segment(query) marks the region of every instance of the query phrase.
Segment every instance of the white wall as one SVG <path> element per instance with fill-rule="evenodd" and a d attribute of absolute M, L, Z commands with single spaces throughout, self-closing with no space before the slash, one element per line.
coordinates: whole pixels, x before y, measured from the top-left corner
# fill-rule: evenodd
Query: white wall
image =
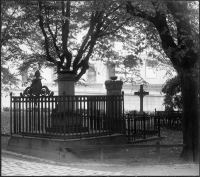
<path fill-rule="evenodd" d="M 149 91 L 149 95 L 147 95 L 144 97 L 143 104 L 143 110 L 146 111 L 154 111 L 156 107 L 156 109 L 161 111 L 165 109 L 163 105 L 162 106 L 164 97 L 163 96 L 159 94 L 159 88 L 156 92 L 156 89 L 152 89 L 155 91 L 153 92 L 151 88 L 147 88 L 147 86 L 145 86 L 144 89 L 145 91 Z M 140 101 L 139 96 L 134 95 L 134 92 L 139 90 L 139 86 L 134 86 L 134 87 L 131 91 L 131 87 L 130 85 L 128 86 L 124 86 L 123 90 L 124 92 L 124 106 L 125 110 L 135 110 L 139 111 L 140 109 Z M 106 90 L 104 84 L 91 84 L 90 86 L 84 87 L 75 87 L 75 95 L 106 95 Z M 3 95 L 2 100 L 2 107 L 10 107 L 10 96 L 4 97 Z M 24 91 L 22 90 L 16 90 L 12 92 L 14 96 L 19 96 L 21 91 L 22 92 Z M 54 91 L 54 95 L 58 95 L 58 92 L 56 87 L 53 87 L 55 88 L 49 90 Z"/>
<path fill-rule="evenodd" d="M 159 95 L 148 95 L 143 98 L 143 110 L 146 111 L 154 111 L 156 107 L 156 110 L 162 111 L 166 108 L 162 105 L 164 97 Z M 125 110 L 133 110 L 140 111 L 140 100 L 139 96 L 137 96 L 133 94 L 125 94 L 124 97 L 124 106 Z"/>

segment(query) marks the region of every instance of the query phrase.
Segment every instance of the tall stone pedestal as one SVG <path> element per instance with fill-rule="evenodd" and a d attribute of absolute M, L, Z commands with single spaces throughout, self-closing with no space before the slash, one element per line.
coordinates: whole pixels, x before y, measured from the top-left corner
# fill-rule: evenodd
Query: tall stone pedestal
<path fill-rule="evenodd" d="M 75 94 L 75 73 L 72 71 L 59 71 L 58 74 L 58 95 L 61 96 L 62 96 L 65 91 L 65 95 L 70 96 L 74 96 Z M 67 102 L 63 103 L 63 102 L 58 105 L 58 110 L 61 112 L 72 111 L 73 105 L 72 107 L 72 102 Z"/>
<path fill-rule="evenodd" d="M 76 113 L 75 106 L 75 102 L 72 100 L 74 95 L 75 89 L 74 87 L 75 83 L 75 73 L 72 71 L 59 71 L 58 74 L 58 92 L 59 96 L 63 96 L 63 97 L 58 98 L 62 100 L 58 100 L 58 105 L 56 105 L 56 109 L 52 112 L 51 117 L 51 123 L 52 123 L 51 127 L 47 127 L 47 131 L 55 132 L 55 131 L 68 132 L 82 132 L 86 130 L 87 128 L 82 126 L 83 121 L 82 119 L 82 115 Z M 72 96 L 71 98 L 65 96 Z M 65 95 L 62 94 L 65 92 Z"/>
<path fill-rule="evenodd" d="M 122 90 L 123 82 L 119 80 L 115 80 L 118 78 L 116 77 L 111 77 L 111 80 L 106 80 L 105 83 L 106 88 L 107 92 L 107 95 L 120 95 L 122 94 Z"/>
<path fill-rule="evenodd" d="M 115 80 L 118 78 L 116 77 L 109 77 L 112 79 L 110 80 L 105 81 L 105 84 L 107 91 L 108 100 L 106 106 L 106 120 L 107 118 L 106 124 L 105 126 L 112 129 L 112 130 L 116 130 L 120 132 L 123 128 L 122 115 L 122 101 L 116 100 L 108 96 L 117 95 L 122 95 L 122 88 L 123 82 L 119 80 Z"/>

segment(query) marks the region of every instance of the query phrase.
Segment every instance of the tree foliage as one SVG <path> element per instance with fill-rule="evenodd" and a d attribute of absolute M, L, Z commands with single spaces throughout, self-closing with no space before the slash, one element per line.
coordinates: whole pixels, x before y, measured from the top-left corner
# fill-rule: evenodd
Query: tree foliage
<path fill-rule="evenodd" d="M 132 54 L 125 56 L 118 57 L 118 61 L 119 60 L 117 64 L 118 64 L 116 70 L 117 70 L 116 73 L 121 74 L 125 75 L 124 76 L 124 77 L 119 78 L 125 83 L 129 83 L 133 85 L 136 84 L 148 84 L 140 75 L 140 68 L 143 64 L 143 63 L 142 59 L 138 57 L 134 52 L 133 54 Z"/>
<path fill-rule="evenodd" d="M 125 68 L 125 66 L 122 67 L 123 61 L 127 57 L 122 57 L 112 49 L 115 41 L 121 42 L 127 46 L 132 51 L 131 55 L 134 55 L 134 58 L 138 57 L 138 53 L 141 53 L 146 47 L 142 40 L 145 39 L 144 33 L 139 32 L 146 26 L 126 14 L 125 4 L 124 2 L 102 1 L 93 2 L 81 1 L 58 2 L 50 1 L 41 2 L 33 1 L 17 1 L 9 7 L 13 10 L 16 5 L 19 11 L 17 17 L 17 18 L 10 20 L 15 25 L 8 27 L 13 30 L 9 34 L 14 37 L 19 28 L 18 40 L 10 40 L 10 43 L 7 42 L 7 47 L 12 44 L 18 48 L 19 52 L 10 52 L 15 58 L 18 57 L 18 61 L 23 60 L 17 63 L 18 68 L 21 73 L 26 70 L 33 69 L 32 73 L 34 73 L 35 69 L 41 69 L 43 66 L 56 67 L 60 70 L 72 70 L 76 72 L 76 81 L 79 80 L 89 67 L 90 60 L 102 60 L 105 64 L 109 64 L 109 62 L 115 62 L 117 67 Z M 18 45 L 22 43 L 29 47 L 29 53 L 25 53 Z M 1 21 L 6 22 L 5 18 Z M 4 2 L 6 6 L 9 3 Z M 141 41 L 136 44 L 135 41 Z M 81 39 L 77 39 L 79 35 Z M 9 59 L 12 59 L 9 54 Z M 131 26 L 135 27 L 130 29 Z"/>
<path fill-rule="evenodd" d="M 20 10 L 19 6 L 14 1 L 4 2 L 4 0 L 1 4 L 1 45 L 0 43 L 1 51 L 1 85 L 2 91 L 8 92 L 12 87 L 13 86 L 17 86 L 17 80 L 18 82 L 16 75 L 11 73 L 9 68 L 11 68 L 14 62 L 18 56 L 22 51 L 19 46 L 21 42 L 22 31 L 20 27 L 18 28 L 20 24 L 19 20 L 19 16 L 18 14 Z M 18 21 L 18 23 L 15 22 Z"/>
<path fill-rule="evenodd" d="M 40 1 L 38 5 L 39 7 L 38 13 L 39 25 L 40 29 L 41 29 L 44 41 L 44 46 L 46 54 L 46 60 L 53 63 L 54 65 L 58 66 L 58 70 L 71 70 L 78 74 L 76 76 L 76 81 L 78 81 L 84 73 L 85 73 L 89 66 L 89 60 L 92 54 L 94 55 L 97 54 L 98 50 L 93 54 L 94 49 L 99 47 L 106 48 L 106 44 L 110 45 L 109 44 L 108 40 L 105 36 L 117 35 L 118 32 L 128 21 L 125 11 L 122 14 L 124 3 L 109 1 L 104 2 L 102 1 L 78 2 L 80 1 L 74 2 L 69 1 L 65 2 L 42 2 Z M 81 43 L 77 43 L 76 37 L 80 30 L 81 29 L 85 34 L 80 42 Z M 100 45 L 104 41 L 104 46 Z M 110 52 L 106 52 L 106 56 L 107 54 Z"/>
<path fill-rule="evenodd" d="M 1 6 L 1 67 L 2 85 L 3 91 L 9 91 L 12 87 L 10 86 L 18 86 L 19 84 L 17 77 L 19 75 L 24 71 L 31 68 L 36 69 L 33 67 L 38 66 L 44 65 L 44 55 L 42 56 L 39 52 L 40 44 L 39 46 L 41 36 L 39 36 L 37 26 L 35 26 L 36 20 L 34 16 L 30 16 L 30 13 L 26 13 L 27 7 L 23 6 L 20 2 L 16 1 L 2 1 Z M 26 53 L 23 49 L 24 46 L 21 44 L 27 45 L 31 53 Z M 9 71 L 17 68 L 14 73 Z"/>
<path fill-rule="evenodd" d="M 7 93 L 12 89 L 18 87 L 18 85 L 19 79 L 14 75 L 16 74 L 11 73 L 9 69 L 10 68 L 6 68 L 1 66 L 1 87 L 2 91 L 7 92 Z"/>

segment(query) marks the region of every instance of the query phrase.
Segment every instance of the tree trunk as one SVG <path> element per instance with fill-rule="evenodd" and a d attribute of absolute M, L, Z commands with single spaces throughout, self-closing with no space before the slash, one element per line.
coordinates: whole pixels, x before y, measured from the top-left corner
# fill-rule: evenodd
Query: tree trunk
<path fill-rule="evenodd" d="M 187 145 L 184 147 L 181 156 L 184 160 L 197 162 L 199 159 L 198 155 L 199 139 L 199 129 L 198 108 L 198 83 L 191 71 L 185 71 L 181 73 L 181 86 L 182 90 L 183 106 L 183 143 Z"/>

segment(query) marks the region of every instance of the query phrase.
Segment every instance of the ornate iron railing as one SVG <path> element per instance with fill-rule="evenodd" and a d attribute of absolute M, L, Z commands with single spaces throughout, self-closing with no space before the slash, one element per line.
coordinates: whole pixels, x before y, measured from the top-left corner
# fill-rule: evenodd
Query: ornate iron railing
<path fill-rule="evenodd" d="M 29 94 L 20 94 L 20 96 L 12 96 L 11 92 L 11 107 L 10 111 L 11 115 L 11 134 L 16 134 L 24 136 L 44 137 L 55 138 L 68 138 L 79 137 L 96 136 L 104 134 L 124 133 L 125 129 L 124 110 L 124 95 L 102 96 L 97 95 L 89 96 L 80 95 L 78 96 L 69 96 L 65 95 L 59 96 L 54 96 L 48 89 L 48 94 L 43 93 L 41 96 L 36 96 Z"/>

